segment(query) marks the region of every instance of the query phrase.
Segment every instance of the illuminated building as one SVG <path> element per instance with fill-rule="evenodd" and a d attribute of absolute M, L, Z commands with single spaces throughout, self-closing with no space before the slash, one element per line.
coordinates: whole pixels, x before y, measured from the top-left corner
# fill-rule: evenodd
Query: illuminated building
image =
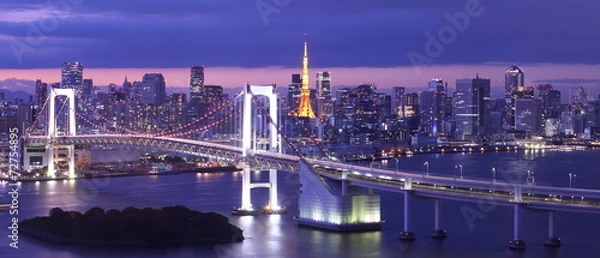
<path fill-rule="evenodd" d="M 537 118 L 538 118 L 537 110 L 536 105 L 536 100 L 532 98 L 518 98 L 515 102 L 515 129 L 521 131 L 525 131 L 528 136 L 530 136 L 538 131 L 539 131 Z"/>
<path fill-rule="evenodd" d="M 204 85 L 204 67 L 202 66 L 193 66 L 192 68 L 191 66 L 190 88 L 190 102 L 200 101 L 202 98 L 203 89 Z"/>
<path fill-rule="evenodd" d="M 539 113 L 540 119 L 541 131 L 545 133 L 550 131 L 550 134 L 544 134 L 549 137 L 554 135 L 558 133 L 553 133 L 553 129 L 547 129 L 546 126 L 549 119 L 559 119 L 561 115 L 561 91 L 553 89 L 552 85 L 548 84 L 543 84 L 537 86 L 538 93 L 537 98 L 540 104 Z M 550 123 L 551 126 L 554 123 Z"/>
<path fill-rule="evenodd" d="M 403 95 L 402 102 L 402 106 L 400 109 L 399 118 L 403 123 L 410 134 L 419 133 L 420 115 L 419 97 L 418 93 L 408 93 Z"/>
<path fill-rule="evenodd" d="M 510 93 L 510 99 L 506 102 L 509 104 L 509 108 L 507 110 L 506 119 L 506 123 L 508 130 L 520 130 L 516 128 L 516 101 L 519 99 L 534 99 L 534 87 L 530 86 L 512 86 Z"/>
<path fill-rule="evenodd" d="M 420 102 L 421 122 L 422 132 L 435 137 L 440 129 L 441 129 L 443 120 L 445 114 L 445 110 L 444 106 L 446 97 L 445 85 L 443 79 L 439 78 L 433 78 L 429 84 L 428 90 L 420 93 Z"/>
<path fill-rule="evenodd" d="M 40 80 L 36 80 L 36 96 L 35 115 L 37 123 L 37 126 L 43 127 L 45 126 L 42 126 L 47 124 L 47 108 L 42 109 L 48 98 L 48 83 L 44 83 Z"/>
<path fill-rule="evenodd" d="M 402 105 L 402 100 L 403 96 L 405 93 L 405 87 L 401 86 L 397 86 L 393 87 L 393 99 L 392 97 L 393 104 L 393 108 L 396 114 L 398 114 Z"/>
<path fill-rule="evenodd" d="M 513 87 L 525 86 L 524 79 L 524 74 L 523 70 L 519 67 L 514 64 L 508 68 L 505 72 L 505 90 L 506 92 L 510 92 L 512 88 Z"/>
<path fill-rule="evenodd" d="M 151 104 L 157 106 L 162 105 L 166 103 L 166 85 L 165 80 L 162 74 L 158 73 L 152 73 L 148 74 L 145 74 L 142 80 L 141 85 L 141 104 Z"/>
<path fill-rule="evenodd" d="M 480 78 L 477 74 L 477 77 L 472 79 L 456 79 L 455 106 L 456 137 L 461 140 L 467 140 L 478 141 L 485 131 L 490 125 L 490 79 L 486 79 Z"/>
<path fill-rule="evenodd" d="M 318 101 L 317 114 L 320 118 L 323 117 L 331 117 L 333 114 L 333 101 L 331 95 L 331 73 L 327 71 L 325 72 L 317 72 L 317 93 Z"/>
<path fill-rule="evenodd" d="M 83 64 L 79 62 L 69 63 L 66 62 L 62 64 L 61 77 L 61 84 L 62 88 L 70 88 L 74 89 L 78 93 L 82 93 L 83 83 Z"/>
<path fill-rule="evenodd" d="M 169 96 L 168 111 L 168 122 L 167 120 L 169 130 L 173 130 L 173 129 L 181 127 L 185 124 L 186 114 L 186 107 L 187 103 L 186 99 L 186 95 L 182 93 L 175 93 Z"/>

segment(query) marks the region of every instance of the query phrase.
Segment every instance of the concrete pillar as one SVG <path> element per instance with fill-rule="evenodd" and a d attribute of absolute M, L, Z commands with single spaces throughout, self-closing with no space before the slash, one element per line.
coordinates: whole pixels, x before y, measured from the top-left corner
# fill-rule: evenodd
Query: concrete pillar
<path fill-rule="evenodd" d="M 553 211 L 549 211 L 548 215 L 548 237 L 543 245 L 551 247 L 557 247 L 561 245 L 561 240 L 560 238 L 555 236 L 554 228 L 555 222 L 555 212 Z"/>
<path fill-rule="evenodd" d="M 48 145 L 47 147 L 46 145 L 47 162 L 48 166 L 47 176 L 52 178 L 55 177 L 54 155 L 54 148 L 52 145 Z"/>
<path fill-rule="evenodd" d="M 277 170 L 275 169 L 270 169 L 269 171 L 270 191 L 270 201 L 271 209 L 274 210 L 279 210 L 280 208 L 278 204 L 278 196 L 277 175 Z"/>
<path fill-rule="evenodd" d="M 513 218 L 514 222 L 513 227 L 513 238 L 514 239 L 509 242 L 509 247 L 510 249 L 519 250 L 524 250 L 525 248 L 525 242 L 522 240 L 520 240 L 520 211 L 521 207 L 519 203 L 515 203 L 514 206 L 514 211 Z"/>
<path fill-rule="evenodd" d="M 520 205 L 516 204 L 514 206 L 514 214 L 513 221 L 514 219 L 513 230 L 513 239 L 516 240 L 520 239 Z"/>
<path fill-rule="evenodd" d="M 447 236 L 447 231 L 443 229 L 441 229 L 440 224 L 441 201 L 440 199 L 435 199 L 434 202 L 434 230 L 432 233 L 432 238 L 441 239 L 446 238 Z"/>
<path fill-rule="evenodd" d="M 410 231 L 409 230 L 409 206 L 410 208 L 409 199 L 410 192 L 405 190 L 404 195 L 404 231 L 400 232 L 400 240 L 408 241 L 412 241 L 416 239 L 414 233 Z"/>
<path fill-rule="evenodd" d="M 242 205 L 240 209 L 243 210 L 252 210 L 251 197 L 251 171 L 249 166 L 245 164 L 242 173 Z"/>
<path fill-rule="evenodd" d="M 75 178 L 75 157 L 74 153 L 75 153 L 74 147 L 73 145 L 69 145 L 68 148 L 68 153 L 69 162 L 68 164 L 69 168 L 68 172 L 70 180 L 71 179 Z"/>

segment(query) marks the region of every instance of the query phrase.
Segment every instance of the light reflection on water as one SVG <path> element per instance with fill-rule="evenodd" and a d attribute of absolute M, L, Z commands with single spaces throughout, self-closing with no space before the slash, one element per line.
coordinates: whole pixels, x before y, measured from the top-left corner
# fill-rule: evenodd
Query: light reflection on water
<path fill-rule="evenodd" d="M 0 242 L 1 254 L 36 257 L 108 257 L 112 256 L 143 257 L 388 257 L 406 256 L 415 257 L 518 257 L 523 254 L 508 251 L 506 244 L 512 235 L 512 209 L 499 206 L 485 213 L 485 217 L 476 221 L 472 230 L 468 228 L 460 208 L 468 207 L 477 208 L 479 204 L 443 201 L 442 224 L 449 232 L 447 240 L 439 241 L 430 238 L 432 227 L 432 200 L 415 199 L 411 207 L 411 225 L 417 236 L 417 241 L 409 243 L 399 241 L 397 233 L 403 228 L 402 194 L 382 193 L 382 219 L 386 221 L 381 232 L 343 234 L 298 227 L 293 219 L 297 213 L 297 198 L 298 184 L 297 175 L 279 173 L 280 197 L 287 200 L 288 214 L 250 217 L 235 217 L 229 215 L 232 208 L 240 204 L 241 173 L 208 173 L 198 174 L 164 175 L 69 181 L 29 183 L 22 183 L 20 218 L 28 218 L 47 214 L 50 208 L 57 207 L 84 212 L 91 207 L 99 206 L 107 210 L 113 208 L 122 209 L 128 206 L 156 208 L 171 205 L 181 204 L 200 211 L 214 211 L 228 216 L 232 223 L 243 229 L 246 240 L 240 243 L 211 246 L 192 246 L 157 249 L 100 248 L 75 246 L 57 246 L 23 237 L 21 250 L 12 250 L 7 247 L 7 238 Z M 528 169 L 534 170 L 538 184 L 568 186 L 568 173 L 577 171 L 578 186 L 600 188 L 600 174 L 593 164 L 599 152 L 539 153 L 515 152 L 501 152 L 494 154 L 472 154 L 416 155 L 410 158 L 400 158 L 400 169 L 422 171 L 422 162 L 429 161 L 431 173 L 453 175 L 455 164 L 463 164 L 465 177 L 491 178 L 490 168 L 496 167 L 499 173 L 504 170 L 522 174 Z M 600 238 L 600 233 L 589 225 L 600 225 L 600 215 L 595 215 L 557 212 L 556 232 L 563 238 L 564 246 L 552 252 L 542 246 L 547 230 L 547 213 L 526 211 L 522 215 L 522 235 L 528 243 L 527 255 L 537 257 L 593 257 L 599 250 L 594 239 Z M 253 204 L 257 207 L 267 202 L 268 191 L 264 189 L 253 190 Z M 10 218 L 6 213 L 0 213 L 0 222 L 6 224 Z M 252 179 L 266 181 L 269 173 L 263 173 Z M 395 169 L 395 160 L 388 160 L 387 167 Z M 9 199 L 3 194 L 0 203 L 9 203 Z M 4 225 L 0 230 L 0 235 L 7 235 L 7 230 Z M 0 188 L 6 194 L 7 185 L 1 183 Z"/>

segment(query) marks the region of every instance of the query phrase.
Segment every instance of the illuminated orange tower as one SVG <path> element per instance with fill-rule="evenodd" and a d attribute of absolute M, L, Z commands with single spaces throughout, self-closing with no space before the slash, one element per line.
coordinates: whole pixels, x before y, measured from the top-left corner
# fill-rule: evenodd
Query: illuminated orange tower
<path fill-rule="evenodd" d="M 301 95 L 299 104 L 298 108 L 296 112 L 297 116 L 300 117 L 315 118 L 315 115 L 313 111 L 310 99 L 309 77 L 308 72 L 309 74 L 308 67 L 308 51 L 307 42 L 305 39 L 304 44 L 304 48 L 303 65 L 302 76 Z"/>

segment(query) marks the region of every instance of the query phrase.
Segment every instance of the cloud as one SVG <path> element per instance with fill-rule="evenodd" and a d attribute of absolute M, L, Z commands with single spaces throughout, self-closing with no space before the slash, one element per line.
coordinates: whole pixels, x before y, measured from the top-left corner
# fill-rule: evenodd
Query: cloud
<path fill-rule="evenodd" d="M 390 67 L 412 65 L 406 54 L 412 50 L 423 53 L 428 43 L 425 33 L 437 35 L 440 29 L 450 24 L 445 15 L 464 11 L 466 1 L 431 0 L 411 1 L 384 0 L 372 1 L 356 0 L 340 1 L 294 0 L 269 15 L 270 25 L 265 25 L 253 1 L 221 0 L 176 0 L 172 1 L 144 0 L 67 0 L 81 3 L 67 12 L 59 12 L 50 5 L 41 5 L 39 0 L 3 0 L 0 6 L 0 35 L 0 45 L 7 43 L 6 36 L 25 38 L 31 30 L 29 22 L 33 24 L 50 15 L 59 15 L 61 19 L 55 30 L 45 33 L 47 40 L 35 48 L 35 52 L 26 52 L 23 65 L 17 65 L 10 50 L 0 51 L 0 68 L 42 68 L 55 67 L 63 61 L 81 61 L 92 67 L 184 67 L 192 65 L 256 67 L 273 66 L 297 67 L 304 33 L 309 33 L 311 64 L 323 67 Z M 494 1 L 480 0 L 484 12 L 481 16 L 471 18 L 466 29 L 456 35 L 456 40 L 445 46 L 442 54 L 433 59 L 433 65 L 466 64 L 479 64 L 488 60 L 503 63 L 535 63 L 596 64 L 600 62 L 600 33 L 595 11 L 600 9 L 600 1 L 573 0 L 568 6 L 559 0 L 529 0 L 527 6 L 516 0 Z"/>

